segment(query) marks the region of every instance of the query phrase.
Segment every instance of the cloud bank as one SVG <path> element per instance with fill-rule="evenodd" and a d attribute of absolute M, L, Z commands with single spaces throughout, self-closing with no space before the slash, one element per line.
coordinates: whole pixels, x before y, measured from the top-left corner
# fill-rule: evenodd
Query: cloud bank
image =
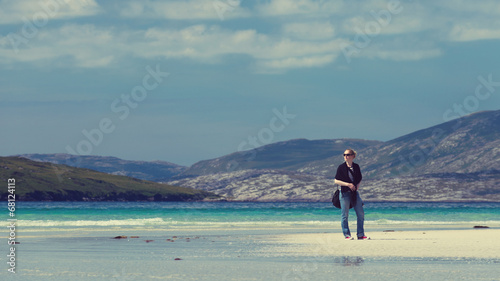
<path fill-rule="evenodd" d="M 485 1 L 480 7 L 467 0 L 458 5 L 455 1 L 417 3 L 413 1 L 391 1 L 340 2 L 305 0 L 240 1 L 230 0 L 221 1 L 203 0 L 177 1 L 129 1 L 115 5 L 100 5 L 93 0 L 50 0 L 46 2 L 1 0 L 0 25 L 4 31 L 0 36 L 0 63 L 12 66 L 20 62 L 44 66 L 49 65 L 67 67 L 96 68 L 114 66 L 133 58 L 145 58 L 184 59 L 203 64 L 224 64 L 224 57 L 238 55 L 252 60 L 247 69 L 259 73 L 281 73 L 296 69 L 321 67 L 349 62 L 353 59 L 366 58 L 399 61 L 429 59 L 443 54 L 442 44 L 446 42 L 461 42 L 500 39 L 500 5 L 494 1 Z M 117 21 L 106 21 L 106 17 L 117 17 Z"/>

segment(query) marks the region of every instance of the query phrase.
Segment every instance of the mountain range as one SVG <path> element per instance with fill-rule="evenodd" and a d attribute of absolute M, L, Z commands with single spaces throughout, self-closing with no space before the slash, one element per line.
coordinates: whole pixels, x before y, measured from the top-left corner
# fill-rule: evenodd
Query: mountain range
<path fill-rule="evenodd" d="M 33 160 L 64 164 L 79 163 L 80 166 L 108 173 L 119 174 L 213 192 L 230 200 L 273 201 L 328 201 L 336 187 L 333 182 L 336 167 L 343 162 L 342 153 L 348 147 L 357 149 L 358 155 L 355 161 L 361 165 L 363 175 L 362 192 L 364 200 L 379 201 L 500 201 L 500 110 L 479 112 L 411 133 L 386 142 L 369 140 L 347 139 L 319 140 L 296 139 L 267 145 L 252 150 L 237 152 L 217 158 L 198 162 L 189 167 L 185 167 L 166 162 L 150 162 L 128 161 L 110 157 L 88 156 L 72 156 L 64 154 L 31 154 L 22 156 Z"/>
<path fill-rule="evenodd" d="M 281 169 L 306 173 L 323 175 L 329 177 L 334 176 L 337 165 L 343 162 L 342 154 L 346 148 L 354 148 L 359 152 L 356 161 L 362 164 L 364 177 L 373 179 L 407 175 L 414 175 L 444 173 L 461 173 L 496 172 L 500 171 L 500 111 L 489 111 L 474 114 L 411 133 L 406 135 L 386 142 L 348 139 L 326 140 L 311 140 L 299 139 L 271 144 L 256 149 L 235 153 L 210 160 L 201 161 L 188 168 L 182 175 L 202 175 L 248 169 Z"/>
<path fill-rule="evenodd" d="M 126 176 L 143 180 L 159 182 L 166 181 L 179 174 L 185 171 L 188 167 L 183 166 L 168 162 L 162 161 L 138 161 L 124 160 L 119 158 L 106 156 L 76 155 L 64 154 L 29 154 L 17 155 L 34 161 L 65 165 L 74 167 L 90 169 L 105 173 L 116 175 Z"/>
<path fill-rule="evenodd" d="M 343 153 L 346 147 L 355 147 L 361 149 L 376 145 L 383 142 L 377 141 L 350 139 L 334 140 L 318 140 L 297 139 L 293 140 L 275 143 L 267 145 L 252 150 L 237 152 L 214 159 L 201 161 L 196 163 L 183 172 L 181 176 L 196 176 L 216 173 L 221 172 L 228 172 L 240 170 L 255 169 L 273 169 L 291 171 L 298 171 L 312 163 L 326 161 Z"/>
<path fill-rule="evenodd" d="M 487 111 L 473 114 L 428 128 L 385 142 L 375 142 L 343 139 L 319 141 L 293 140 L 279 143 L 251 151 L 239 152 L 240 155 L 252 155 L 252 157 L 234 162 L 235 154 L 196 163 L 183 173 L 192 177 L 168 182 L 171 184 L 207 190 L 234 200 L 281 201 L 328 201 L 336 187 L 332 182 L 337 166 L 343 162 L 342 152 L 349 147 L 357 149 L 358 157 L 354 160 L 361 165 L 363 174 L 362 192 L 364 200 L 377 201 L 500 201 L 500 111 Z M 329 151 L 333 154 L 317 156 L 317 160 L 305 161 L 286 166 L 284 170 L 269 169 L 269 166 L 251 170 L 245 168 L 253 166 L 259 157 L 264 159 L 278 149 L 289 155 L 298 146 L 332 146 L 336 148 Z M 308 151 L 305 147 L 298 151 Z"/>

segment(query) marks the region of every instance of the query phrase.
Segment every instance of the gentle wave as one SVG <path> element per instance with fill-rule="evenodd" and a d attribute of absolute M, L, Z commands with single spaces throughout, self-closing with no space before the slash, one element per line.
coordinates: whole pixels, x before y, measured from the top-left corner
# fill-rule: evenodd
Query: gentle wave
<path fill-rule="evenodd" d="M 25 227 L 79 227 L 100 226 L 104 227 L 121 226 L 212 226 L 216 227 L 218 226 L 222 227 L 227 226 L 252 226 L 265 225 L 270 226 L 275 225 L 279 226 L 304 225 L 328 225 L 334 222 L 322 221 L 248 221 L 226 222 L 217 222 L 195 221 L 188 222 L 184 221 L 176 221 L 164 220 L 161 218 L 154 218 L 150 219 L 137 219 L 115 220 L 100 221 L 86 220 L 66 221 L 44 220 L 21 220 L 17 221 L 17 225 Z"/>
<path fill-rule="evenodd" d="M 365 221 L 365 224 L 384 225 L 395 225 L 399 224 L 404 225 L 468 225 L 472 224 L 476 225 L 491 225 L 500 226 L 500 221 L 492 221 L 494 220 L 486 221 L 414 221 L 392 220 L 380 219 L 382 220 L 370 221 Z"/>
<path fill-rule="evenodd" d="M 150 219 L 137 219 L 115 220 L 78 220 L 70 221 L 48 220 L 18 220 L 17 225 L 24 227 L 58 227 L 71 226 L 75 227 L 98 226 L 137 226 L 160 225 L 165 225 L 172 222 L 167 222 L 160 218 L 152 218 Z"/>
<path fill-rule="evenodd" d="M 17 226 L 28 227 L 99 227 L 142 226 L 146 226 L 197 227 L 201 226 L 210 227 L 236 227 L 265 226 L 278 226 L 282 227 L 291 226 L 309 226 L 314 227 L 337 225 L 339 221 L 237 221 L 231 222 L 183 221 L 165 220 L 161 218 L 151 218 L 147 219 L 136 219 L 114 220 L 79 220 L 69 221 L 47 220 L 21 220 L 17 221 Z M 500 226 L 500 221 L 414 221 L 390 220 L 382 219 L 384 220 L 365 221 L 365 225 L 465 225 L 475 224 Z"/>

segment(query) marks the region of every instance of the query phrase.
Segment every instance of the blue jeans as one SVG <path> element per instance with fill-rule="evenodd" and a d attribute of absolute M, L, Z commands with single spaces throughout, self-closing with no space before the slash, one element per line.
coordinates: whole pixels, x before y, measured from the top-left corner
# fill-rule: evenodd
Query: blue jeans
<path fill-rule="evenodd" d="M 355 193 L 351 192 L 341 192 L 340 196 L 341 210 L 341 225 L 343 233 L 345 237 L 352 237 L 349 228 L 348 221 L 349 209 L 351 198 L 351 196 L 357 196 L 356 205 L 352 208 L 355 210 L 357 218 L 357 237 L 364 237 L 364 212 L 362 199 L 360 197 L 359 192 L 356 191 Z"/>

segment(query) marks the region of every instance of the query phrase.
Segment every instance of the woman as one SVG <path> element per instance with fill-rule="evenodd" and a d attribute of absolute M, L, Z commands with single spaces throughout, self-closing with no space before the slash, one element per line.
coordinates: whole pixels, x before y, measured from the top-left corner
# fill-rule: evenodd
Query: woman
<path fill-rule="evenodd" d="M 338 166 L 334 182 L 341 186 L 340 202 L 341 204 L 341 227 L 346 240 L 353 240 L 349 228 L 348 221 L 348 217 L 350 206 L 352 205 L 356 213 L 357 219 L 357 236 L 359 240 L 365 240 L 369 238 L 365 236 L 364 229 L 364 216 L 363 203 L 358 191 L 362 178 L 362 176 L 359 165 L 353 162 L 356 156 L 356 152 L 352 149 L 347 149 L 343 154 L 345 162 Z"/>

